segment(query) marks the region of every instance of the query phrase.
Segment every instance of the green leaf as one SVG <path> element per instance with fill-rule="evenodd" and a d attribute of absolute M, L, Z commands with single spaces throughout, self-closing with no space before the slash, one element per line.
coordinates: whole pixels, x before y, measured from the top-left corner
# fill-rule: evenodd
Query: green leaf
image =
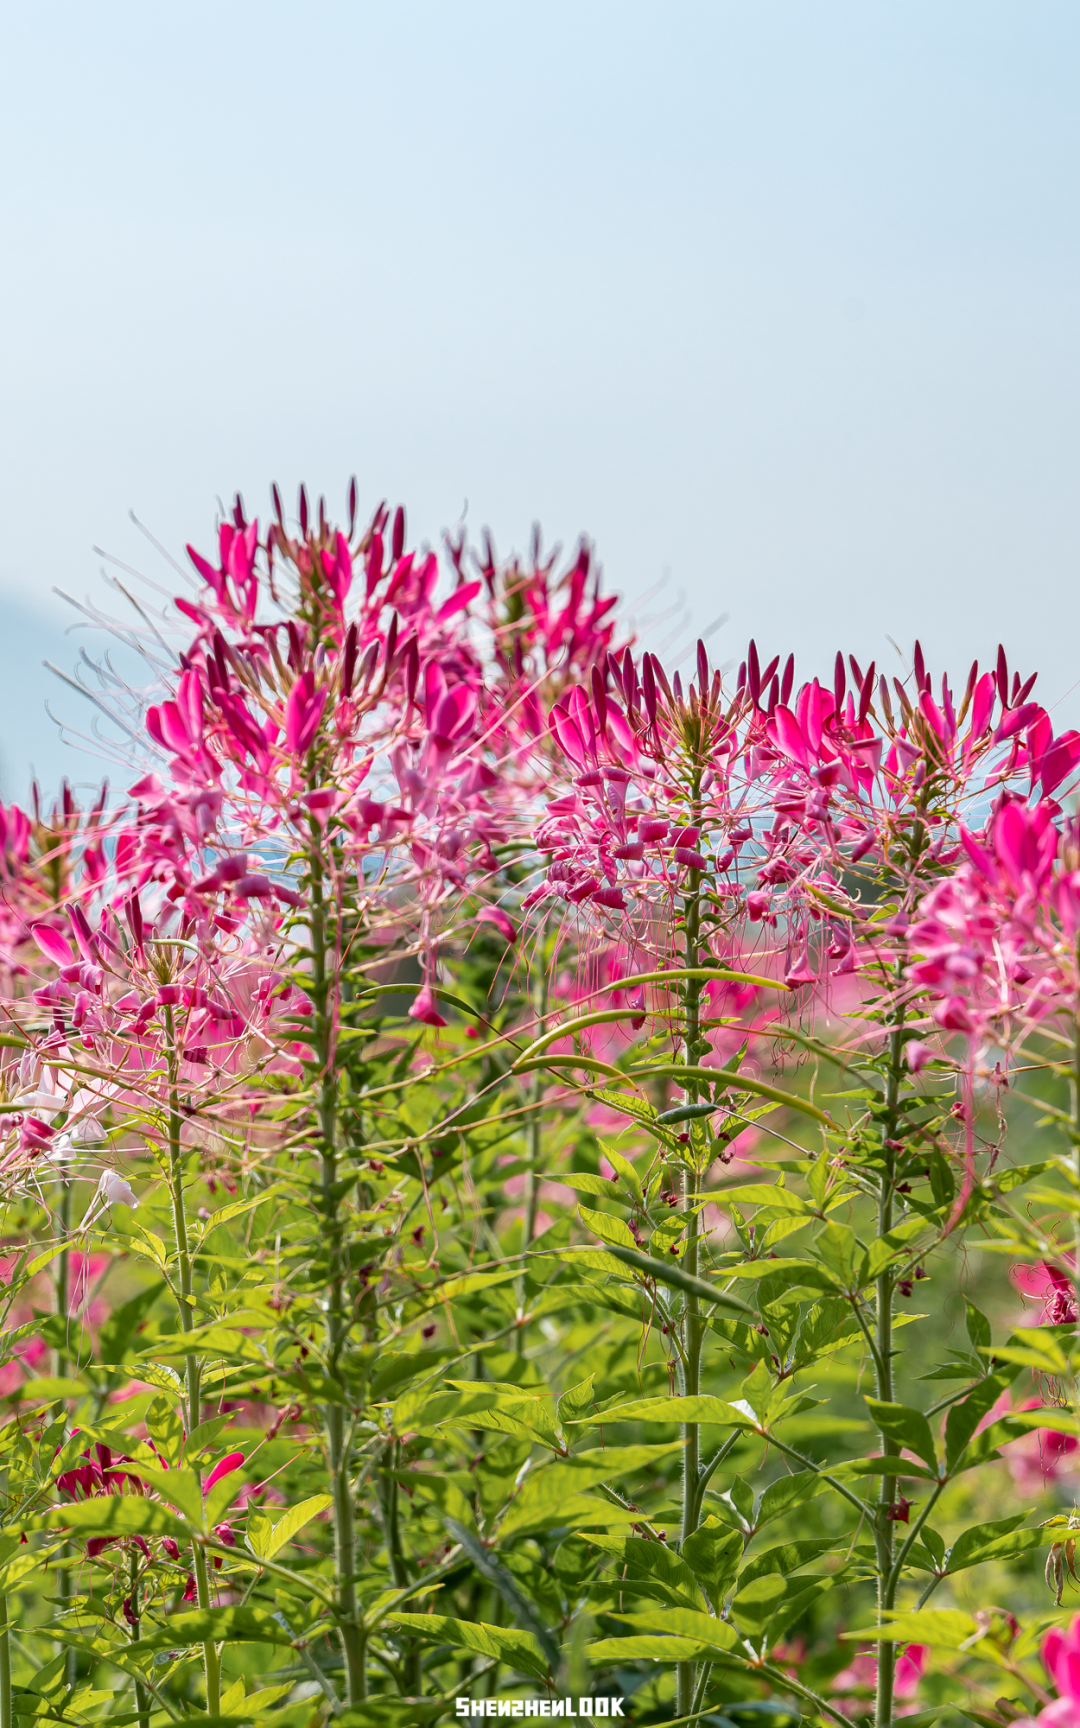
<path fill-rule="evenodd" d="M 949 1552 L 947 1569 L 949 1574 L 980 1564 L 985 1561 L 1011 1558 L 1048 1544 L 1054 1537 L 1040 1529 L 1020 1529 L 1025 1513 L 1013 1517 L 972 1527 L 962 1533 Z"/>
<path fill-rule="evenodd" d="M 755 1523 L 759 1529 L 766 1523 L 782 1515 L 794 1507 L 805 1503 L 824 1490 L 825 1485 L 818 1472 L 804 1471 L 776 1480 L 764 1489 Z"/>
<path fill-rule="evenodd" d="M 757 1555 L 747 1563 L 740 1574 L 739 1583 L 740 1591 L 755 1579 L 773 1573 L 789 1576 L 803 1565 L 836 1547 L 834 1538 L 794 1541 L 786 1543 Z"/>
<path fill-rule="evenodd" d="M 164 1628 L 127 1646 L 131 1655 L 205 1642 L 249 1641 L 288 1646 L 294 1641 L 275 1615 L 264 1609 L 253 1606 L 232 1606 L 222 1608 L 202 1609 L 170 1615 Z"/>
<path fill-rule="evenodd" d="M 966 1327 L 969 1339 L 975 1350 L 986 1350 L 990 1347 L 992 1335 L 990 1323 L 970 1299 L 965 1299 Z"/>
<path fill-rule="evenodd" d="M 951 1406 L 946 1421 L 946 1465 L 949 1470 L 959 1458 L 981 1422 L 1008 1389 L 1016 1375 L 1016 1369 L 993 1374 L 982 1380 L 963 1400 Z"/>
<path fill-rule="evenodd" d="M 703 1612 L 682 1608 L 669 1608 L 664 1611 L 662 1622 L 666 1633 L 680 1638 L 695 1639 L 708 1649 L 727 1651 L 736 1647 L 737 1640 L 734 1630 L 728 1623 Z M 612 1613 L 611 1617 L 631 1626 L 636 1630 L 648 1633 L 657 1622 L 657 1614 L 627 1613 Z"/>
<path fill-rule="evenodd" d="M 867 1395 L 865 1402 L 870 1415 L 881 1432 L 898 1447 L 907 1447 L 936 1471 L 937 1461 L 934 1443 L 927 1419 L 921 1412 L 905 1405 L 880 1401 Z"/>
<path fill-rule="evenodd" d="M 587 1378 L 563 1393 L 559 1399 L 557 1408 L 560 1419 L 564 1421 L 570 1420 L 588 1407 L 593 1398 L 594 1374 L 590 1373 Z"/>
<path fill-rule="evenodd" d="M 185 1542 L 191 1533 L 183 1521 L 161 1504 L 133 1495 L 103 1496 L 82 1502 L 56 1507 L 34 1519 L 24 1527 L 28 1530 L 43 1528 L 68 1528 L 83 1535 L 117 1535 L 168 1536 Z"/>
<path fill-rule="evenodd" d="M 624 1575 L 620 1582 L 622 1588 L 628 1592 L 636 1586 L 640 1593 L 656 1596 L 671 1605 L 701 1610 L 702 1599 L 696 1578 L 688 1563 L 662 1543 L 632 1536 L 624 1538 L 596 1535 L 588 1538 L 592 1545 L 615 1557 L 622 1567 Z"/>
<path fill-rule="evenodd" d="M 584 1225 L 603 1241 L 623 1247 L 635 1248 L 634 1238 L 624 1220 L 594 1210 L 583 1205 L 577 1209 Z"/>
<path fill-rule="evenodd" d="M 724 1278 L 759 1279 L 776 1279 L 788 1287 L 802 1286 L 835 1294 L 838 1284 L 826 1270 L 813 1262 L 791 1258 L 756 1260 L 723 1267 Z"/>
<path fill-rule="evenodd" d="M 711 1647 L 698 1640 L 683 1637 L 647 1634 L 620 1638 L 606 1638 L 586 1644 L 586 1653 L 593 1661 L 622 1663 L 640 1660 L 652 1660 L 668 1662 L 692 1661 L 709 1655 Z"/>
<path fill-rule="evenodd" d="M 599 1144 L 603 1153 L 629 1191 L 639 1204 L 643 1204 L 644 1198 L 640 1180 L 634 1167 L 624 1155 L 607 1142 L 601 1140 Z"/>
<path fill-rule="evenodd" d="M 890 1616 L 886 1625 L 845 1632 L 838 1635 L 845 1641 L 880 1641 L 925 1644 L 935 1648 L 957 1650 L 976 1634 L 976 1624 L 972 1616 L 959 1610 L 917 1610 Z"/>
<path fill-rule="evenodd" d="M 822 1262 L 840 1286 L 846 1291 L 853 1291 L 857 1288 L 856 1266 L 863 1257 L 854 1230 L 834 1221 L 829 1223 L 817 1238 L 816 1248 Z"/>
<path fill-rule="evenodd" d="M 272 1187 L 255 1196 L 226 1205 L 211 1215 L 205 1226 L 206 1233 L 236 1218 L 246 1214 L 270 1200 L 288 1196 L 293 1199 L 297 1198 L 284 1183 L 275 1183 Z"/>
<path fill-rule="evenodd" d="M 728 1588 L 733 1581 L 743 1549 L 742 1539 L 739 1533 L 722 1524 L 715 1516 L 710 1516 L 682 1545 L 681 1554 L 703 1587 L 715 1610 L 719 1612 Z M 670 1616 L 665 1616 L 665 1624 L 669 1624 Z"/>
<path fill-rule="evenodd" d="M 796 1194 L 788 1192 L 781 1177 L 775 1184 L 753 1184 L 718 1190 L 715 1197 L 721 1204 L 734 1202 L 740 1205 L 751 1204 L 779 1211 L 809 1215 L 811 1210 L 806 1201 Z"/>
<path fill-rule="evenodd" d="M 592 1173 L 572 1171 L 568 1173 L 559 1173 L 558 1182 L 575 1190 L 609 1198 L 613 1197 L 616 1192 L 616 1185 L 612 1180 Z"/>
<path fill-rule="evenodd" d="M 752 1412 L 740 1409 L 713 1396 L 699 1395 L 690 1397 L 659 1397 L 633 1401 L 578 1420 L 578 1425 L 608 1425 L 617 1421 L 679 1423 L 698 1423 L 725 1427 L 756 1428 L 758 1423 Z"/>
<path fill-rule="evenodd" d="M 197 1478 L 192 1471 L 185 1469 L 161 1470 L 140 1464 L 138 1475 L 181 1512 L 185 1515 L 192 1525 L 199 1529 L 203 1528 L 204 1504 L 202 1492 Z"/>
<path fill-rule="evenodd" d="M 538 1641 L 532 1634 L 521 1630 L 500 1628 L 480 1622 L 469 1622 L 434 1614 L 391 1613 L 386 1619 L 422 1636 L 430 1643 L 444 1643 L 485 1656 L 493 1657 L 534 1678 L 546 1680 L 548 1676 L 548 1665 Z"/>
<path fill-rule="evenodd" d="M 146 1424 L 149 1435 L 162 1459 L 171 1467 L 179 1465 L 184 1446 L 184 1425 L 178 1412 L 164 1397 L 154 1398 L 146 1413 Z"/>
<path fill-rule="evenodd" d="M 294 1539 L 301 1529 L 313 1518 L 333 1504 L 332 1495 L 321 1494 L 310 1497 L 290 1508 L 274 1522 L 262 1514 L 270 1528 L 268 1532 L 262 1525 L 257 1534 L 248 1527 L 248 1545 L 259 1559 L 272 1560 L 278 1552 Z"/>
<path fill-rule="evenodd" d="M 771 1572 L 753 1579 L 745 1588 L 737 1592 L 731 1605 L 731 1617 L 739 1628 L 752 1636 L 761 1634 L 779 1609 L 787 1591 L 787 1580 L 779 1574 Z"/>

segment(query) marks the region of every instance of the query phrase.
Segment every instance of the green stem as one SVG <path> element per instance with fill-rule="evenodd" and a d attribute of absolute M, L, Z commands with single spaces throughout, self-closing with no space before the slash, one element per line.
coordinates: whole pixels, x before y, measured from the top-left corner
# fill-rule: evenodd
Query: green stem
<path fill-rule="evenodd" d="M 545 1081 L 542 1072 L 537 1070 L 530 1089 L 530 1099 L 534 1107 L 526 1127 L 526 1161 L 525 1203 L 522 1240 L 523 1255 L 528 1253 L 535 1233 L 542 1154 L 543 1116 L 542 1106 Z M 547 952 L 547 923 L 542 926 L 537 952 L 540 974 L 535 988 L 533 1006 L 540 1035 L 544 1032 L 548 999 Z M 518 1317 L 524 1316 L 526 1309 L 526 1287 L 525 1260 L 518 1291 Z M 520 1324 L 517 1336 L 517 1354 L 523 1356 L 525 1347 L 525 1326 Z"/>
<path fill-rule="evenodd" d="M 168 1179 L 177 1257 L 179 1292 L 177 1303 L 182 1333 L 191 1333 L 194 1328 L 192 1260 L 184 1203 L 182 1125 L 179 1083 L 179 1052 L 172 1009 L 166 1006 L 164 1013 L 168 1067 L 169 1106 L 168 1113 Z M 201 1369 L 198 1355 L 192 1351 L 184 1357 L 185 1364 L 187 1433 L 192 1433 L 201 1421 Z M 203 1644 L 207 1714 L 220 1714 L 220 1651 L 212 1639 Z M 193 1565 L 198 1605 L 205 1612 L 212 1607 L 206 1553 L 201 1543 L 192 1544 Z"/>
<path fill-rule="evenodd" d="M 699 1060 L 701 980 L 693 975 L 699 966 L 701 876 L 695 871 L 691 876 L 692 887 L 683 899 L 686 977 L 683 994 L 684 1016 L 684 1061 L 692 1069 Z M 680 1548 L 697 1530 L 703 1489 L 700 1479 L 700 1425 L 695 1422 L 683 1423 L 683 1495 Z M 699 1396 L 703 1325 L 698 1294 L 688 1287 L 683 1303 L 683 1356 L 679 1376 L 680 1393 L 688 1398 Z M 697 1205 L 700 1178 L 694 1164 L 694 1126 L 689 1123 L 686 1167 L 684 1171 L 682 1203 L 687 1216 L 686 1243 L 680 1264 L 691 1279 L 698 1278 L 700 1221 Z M 693 1709 L 697 1665 L 692 1660 L 677 1663 L 677 1714 L 686 1715 Z M 683 1089 L 686 1103 L 695 1103 L 698 1095 L 698 1080 L 689 1078 Z M 695 811 L 699 797 L 699 774 L 695 774 L 693 793 Z"/>
<path fill-rule="evenodd" d="M 138 1551 L 133 1545 L 129 1557 L 129 1600 L 132 1618 L 130 1623 L 132 1643 L 138 1642 L 140 1635 L 140 1603 L 139 1592 Z M 149 1696 L 140 1681 L 136 1678 L 134 1686 L 139 1728 L 149 1728 L 150 1712 L 150 1703 Z"/>
<path fill-rule="evenodd" d="M 896 1176 L 896 1157 L 893 1144 L 899 1118 L 898 1106 L 903 1063 L 902 1012 L 891 1033 L 885 1113 L 882 1128 L 883 1169 L 880 1182 L 877 1228 L 878 1240 L 888 1234 L 893 1224 L 893 1207 Z M 894 1566 L 894 1524 L 890 1516 L 897 1487 L 895 1477 L 882 1477 L 874 1518 L 874 1536 L 877 1560 L 877 1623 L 880 1628 L 895 1603 L 897 1576 Z M 886 1402 L 894 1402 L 893 1361 L 893 1313 L 894 1273 L 885 1268 L 876 1280 L 876 1345 L 874 1363 L 877 1399 Z M 882 1641 L 878 1646 L 878 1665 L 874 1728 L 891 1728 L 894 1699 L 896 1644 Z M 883 1454 L 890 1449 L 889 1437 L 882 1431 L 879 1437 Z"/>
<path fill-rule="evenodd" d="M 387 1448 L 385 1464 L 377 1479 L 384 1535 L 392 1579 L 397 1590 L 407 1590 L 411 1582 L 401 1542 L 397 1469 L 400 1463 L 400 1445 L 396 1440 Z M 421 1649 L 419 1643 L 405 1641 L 402 1646 L 401 1691 L 406 1696 L 419 1696 L 421 1684 Z"/>
<path fill-rule="evenodd" d="M 9 1635 L 6 1593 L 0 1593 L 0 1728 L 12 1728 L 13 1719 L 12 1708 Z"/>
<path fill-rule="evenodd" d="M 66 1244 L 55 1262 L 55 1309 L 57 1317 L 66 1328 L 69 1322 L 70 1296 L 70 1251 Z M 60 1175 L 57 1211 L 58 1228 L 61 1239 L 67 1244 L 71 1225 L 71 1181 L 66 1171 Z M 57 1574 L 57 1594 L 59 1614 L 62 1618 L 74 1599 L 74 1577 L 68 1566 L 61 1564 Z M 68 1375 L 70 1364 L 66 1346 L 58 1345 L 54 1353 L 54 1372 L 61 1380 Z M 77 1653 L 73 1647 L 65 1649 L 65 1681 L 69 1687 L 74 1685 L 77 1674 Z M 73 1552 L 66 1544 L 57 1558 L 62 1562 Z M 58 1404 L 55 1411 L 58 1417 L 65 1414 L 64 1405 Z"/>
<path fill-rule="evenodd" d="M 320 1166 L 319 1201 L 324 1252 L 326 1257 L 325 1348 L 328 1377 L 337 1377 L 350 1326 L 346 1303 L 347 1256 L 341 1203 L 337 1136 L 338 1086 L 335 1044 L 335 961 L 332 911 L 328 904 L 321 847 L 324 837 L 313 823 L 308 857 L 311 904 L 311 982 L 313 1049 L 316 1071 Z M 322 1414 L 333 1507 L 335 1590 L 337 1617 L 345 1663 L 347 1704 L 356 1705 L 366 1698 L 365 1653 L 355 1591 L 356 1556 L 354 1508 L 350 1479 L 350 1451 L 344 1404 L 328 1400 Z"/>

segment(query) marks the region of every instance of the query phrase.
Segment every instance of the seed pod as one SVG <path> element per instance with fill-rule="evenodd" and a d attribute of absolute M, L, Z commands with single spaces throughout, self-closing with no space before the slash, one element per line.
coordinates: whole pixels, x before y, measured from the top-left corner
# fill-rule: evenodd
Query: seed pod
<path fill-rule="evenodd" d="M 659 1125 L 666 1125 L 698 1119 L 713 1114 L 716 1108 L 715 1104 L 707 1103 L 690 1103 L 674 1107 L 660 1114 L 656 1119 Z"/>

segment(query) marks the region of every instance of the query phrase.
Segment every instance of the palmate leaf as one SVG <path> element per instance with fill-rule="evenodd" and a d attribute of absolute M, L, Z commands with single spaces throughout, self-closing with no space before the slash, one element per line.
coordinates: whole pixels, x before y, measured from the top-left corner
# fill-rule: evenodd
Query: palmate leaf
<path fill-rule="evenodd" d="M 529 1632 L 498 1627 L 480 1622 L 470 1622 L 435 1614 L 425 1615 L 396 1612 L 387 1616 L 387 1620 L 423 1638 L 426 1643 L 444 1643 L 504 1662 L 532 1678 L 547 1680 L 548 1664 L 538 1640 Z"/>

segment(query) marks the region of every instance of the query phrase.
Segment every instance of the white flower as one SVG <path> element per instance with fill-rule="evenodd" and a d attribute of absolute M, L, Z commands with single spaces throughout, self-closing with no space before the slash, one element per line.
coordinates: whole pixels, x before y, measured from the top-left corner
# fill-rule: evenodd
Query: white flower
<path fill-rule="evenodd" d="M 113 1204 L 121 1204 L 134 1209 L 139 1204 L 128 1182 L 113 1171 L 105 1171 L 101 1177 L 98 1194 L 102 1203 Z"/>

